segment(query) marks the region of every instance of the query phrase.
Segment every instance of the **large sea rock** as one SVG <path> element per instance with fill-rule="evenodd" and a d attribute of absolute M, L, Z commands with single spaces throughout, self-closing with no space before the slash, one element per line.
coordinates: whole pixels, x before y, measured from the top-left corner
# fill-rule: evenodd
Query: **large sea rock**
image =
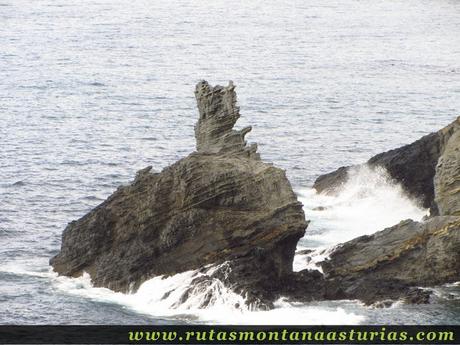
<path fill-rule="evenodd" d="M 198 83 L 195 93 L 200 117 L 195 128 L 196 151 L 160 172 L 155 172 L 149 167 L 140 171 L 130 185 L 119 187 L 108 199 L 84 216 L 68 225 L 63 234 L 61 250 L 50 262 L 56 272 L 62 275 L 77 277 L 87 272 L 95 286 L 104 287 L 123 292 L 134 291 L 145 281 L 158 275 L 170 275 L 188 270 L 201 269 L 207 265 L 226 266 L 226 271 L 214 270 L 212 276 L 220 279 L 237 291 L 252 296 L 249 301 L 264 303 L 274 298 L 285 277 L 291 274 L 293 258 L 297 242 L 304 234 L 307 225 L 302 208 L 283 170 L 261 161 L 255 144 L 248 146 L 244 138 L 251 128 L 232 129 L 240 116 L 233 84 L 212 87 L 205 81 Z"/>
<path fill-rule="evenodd" d="M 443 154 L 452 135 L 460 132 L 460 116 L 453 123 L 438 131 L 425 136 L 418 140 L 410 144 L 377 155 L 368 160 L 366 164 L 370 167 L 383 167 L 395 181 L 399 182 L 407 193 L 413 198 L 419 201 L 421 206 L 431 209 L 433 215 L 438 214 L 437 205 L 435 202 L 434 177 L 436 173 L 436 169 L 439 159 Z M 350 170 L 354 167 L 342 167 L 333 172 L 322 175 L 317 178 L 314 184 L 314 188 L 320 193 L 333 194 L 339 192 L 341 187 L 345 184 L 348 179 Z"/>
<path fill-rule="evenodd" d="M 448 126 L 409 145 L 372 157 L 368 163 L 371 167 L 382 166 L 413 196 L 432 209 L 432 217 L 423 221 L 407 220 L 369 236 L 362 236 L 337 246 L 320 265 L 323 272 L 316 270 L 291 271 L 297 241 L 303 236 L 308 225 L 301 205 L 292 189 L 284 171 L 260 160 L 256 144 L 246 145 L 245 136 L 252 128 L 233 129 L 240 115 L 233 84 L 212 87 L 204 81 L 197 84 L 195 93 L 200 117 L 195 128 L 196 151 L 160 172 L 154 172 L 150 166 L 140 171 L 130 185 L 120 187 L 105 201 L 80 219 L 70 223 L 63 233 L 61 250 L 50 262 L 56 272 L 62 275 L 77 277 L 87 272 L 95 286 L 104 287 L 123 292 L 134 292 L 144 281 L 157 276 L 167 276 L 194 269 L 195 276 L 181 297 L 179 303 L 200 292 L 205 292 L 201 307 L 211 303 L 214 283 L 218 280 L 227 288 L 245 296 L 247 304 L 257 308 L 270 308 L 281 295 L 299 301 L 346 299 L 358 299 L 369 304 L 389 300 L 402 299 L 411 303 L 426 303 L 429 299 L 429 290 L 419 288 L 460 281 L 460 118 Z M 337 193 L 348 178 L 349 166 L 318 178 L 315 187 L 319 192 Z"/>

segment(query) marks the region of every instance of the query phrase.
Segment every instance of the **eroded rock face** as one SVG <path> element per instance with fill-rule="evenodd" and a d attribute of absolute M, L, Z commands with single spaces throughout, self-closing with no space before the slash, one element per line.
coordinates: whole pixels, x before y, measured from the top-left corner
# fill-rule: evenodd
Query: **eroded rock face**
<path fill-rule="evenodd" d="M 440 159 L 436 168 L 435 183 L 435 200 L 441 215 L 455 215 L 460 216 L 460 131 L 457 131 L 451 136 L 446 145 L 443 154 Z"/>
<path fill-rule="evenodd" d="M 255 146 L 247 147 L 243 137 L 249 130 L 236 131 L 232 128 L 239 116 L 233 84 L 226 87 L 211 87 L 207 82 L 200 82 L 195 90 L 200 116 L 195 132 L 198 151 L 155 174 L 150 167 L 140 171 L 131 185 L 120 188 L 105 201 L 82 218 L 69 224 L 63 233 L 61 250 L 51 261 L 54 270 L 60 274 L 70 276 L 78 276 L 85 272 L 89 273 L 94 284 L 117 291 L 135 290 L 143 281 L 158 275 L 168 275 L 199 268 L 209 264 L 220 264 L 226 261 L 233 267 L 233 275 L 225 275 L 228 284 L 238 290 L 248 291 L 254 295 L 253 300 L 268 298 L 272 294 L 264 292 L 274 289 L 284 277 L 292 272 L 292 262 L 297 242 L 303 235 L 307 226 L 301 204 L 294 193 L 284 171 L 260 160 Z"/>
<path fill-rule="evenodd" d="M 236 105 L 236 96 L 235 87 L 231 81 L 227 87 L 217 86 L 211 87 L 205 80 L 197 84 L 195 94 L 199 111 L 199 120 L 195 128 L 196 147 L 198 152 L 203 153 L 224 153 L 237 154 L 256 159 L 260 158 L 256 152 L 257 146 L 255 143 L 248 147 L 244 139 L 245 135 L 251 131 L 252 127 L 246 127 L 241 130 L 234 130 L 233 127 L 240 116 L 239 109 Z"/>
<path fill-rule="evenodd" d="M 423 286 L 433 285 L 443 282 L 453 281 L 460 278 L 460 221 L 459 217 L 441 216 L 436 216 L 424 222 L 418 222 L 410 220 L 403 221 L 396 225 L 371 235 L 362 236 L 340 245 L 331 255 L 329 259 L 321 265 L 327 277 L 363 275 L 362 272 L 369 272 L 366 276 L 377 275 L 383 279 L 395 279 L 407 284 Z"/>
<path fill-rule="evenodd" d="M 437 132 L 425 136 L 411 144 L 373 156 L 367 163 L 371 167 L 382 167 L 386 169 L 392 178 L 399 182 L 407 193 L 412 197 L 418 200 L 423 207 L 431 209 L 433 215 L 437 214 L 437 208 L 434 199 L 434 185 L 433 180 L 436 173 L 436 168 L 439 159 L 443 153 L 450 138 L 455 133 L 460 132 L 460 117 L 453 123 Z M 340 187 L 348 180 L 348 173 L 351 167 L 342 167 L 335 171 L 318 177 L 314 184 L 314 188 L 319 192 L 333 194 L 340 190 Z"/>
<path fill-rule="evenodd" d="M 403 298 L 411 295 L 415 287 L 428 287 L 460 280 L 460 218 L 451 216 L 436 216 L 422 223 L 408 220 L 369 236 L 362 236 L 340 245 L 322 265 L 326 279 L 339 281 L 344 294 L 349 298 L 357 298 L 366 302 L 372 303 L 378 300 Z"/>

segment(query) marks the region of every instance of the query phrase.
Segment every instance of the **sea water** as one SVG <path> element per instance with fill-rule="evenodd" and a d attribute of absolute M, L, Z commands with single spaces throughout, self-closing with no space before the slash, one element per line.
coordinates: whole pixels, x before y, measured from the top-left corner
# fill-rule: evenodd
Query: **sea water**
<path fill-rule="evenodd" d="M 181 304 L 178 297 L 199 272 L 189 271 L 164 279 L 157 277 L 145 282 L 135 294 L 121 294 L 91 286 L 88 275 L 77 279 L 56 276 L 50 269 L 47 261 L 59 251 L 62 232 L 67 223 L 84 215 L 111 194 L 118 185 L 130 183 L 136 171 L 149 165 L 158 171 L 194 150 L 193 126 L 198 116 L 193 93 L 195 83 L 204 78 L 212 84 L 225 84 L 232 79 L 236 85 L 242 117 L 237 126 L 254 125 L 248 140 L 257 142 L 263 159 L 285 169 L 311 223 L 297 249 L 314 249 L 312 261 L 301 255 L 295 257 L 294 269 L 313 268 L 336 244 L 395 224 L 404 219 L 420 219 L 427 213 L 388 178 L 385 171 L 356 170 L 340 194 L 334 197 L 318 195 L 310 188 L 316 176 L 344 165 L 359 163 L 380 152 L 406 144 L 453 121 L 460 113 L 460 5 L 459 1 L 395 0 L 372 2 L 358 0 L 306 1 L 132 1 L 110 0 L 70 2 L 59 0 L 0 0 L 0 10 L 0 278 L 0 323 L 51 323 L 96 324 L 145 323 L 154 324 L 200 322 L 205 323 L 317 324 L 368 323 L 460 323 L 460 285 L 452 284 L 435 289 L 432 305 L 397 305 L 383 309 L 366 307 L 356 301 L 293 303 L 281 298 L 272 311 L 259 311 L 244 304 L 244 299 L 218 282 L 195 290 L 192 298 Z M 214 298 L 208 308 L 202 308 L 203 295 L 211 293 Z M 164 292 L 175 291 L 164 300 Z"/>

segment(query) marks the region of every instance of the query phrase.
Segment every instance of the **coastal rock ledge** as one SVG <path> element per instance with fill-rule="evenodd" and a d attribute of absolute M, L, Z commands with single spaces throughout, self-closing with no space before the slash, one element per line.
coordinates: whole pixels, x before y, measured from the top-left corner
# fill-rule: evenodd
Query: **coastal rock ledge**
<path fill-rule="evenodd" d="M 304 234 L 307 224 L 303 210 L 283 170 L 261 161 L 255 144 L 248 146 L 245 139 L 250 127 L 239 130 L 232 129 L 240 116 L 233 84 L 211 87 L 205 80 L 197 84 L 195 93 L 200 117 L 195 128 L 196 151 L 158 173 L 152 171 L 151 167 L 140 170 L 131 185 L 120 187 L 105 201 L 80 219 L 70 223 L 63 233 L 61 250 L 50 262 L 56 272 L 62 275 L 77 277 L 87 271 L 95 287 L 103 287 L 122 292 L 133 292 L 145 281 L 158 275 L 171 275 L 189 270 L 202 269 L 208 265 L 215 265 L 208 279 L 216 277 L 237 292 L 247 296 L 248 303 L 268 307 L 285 278 L 292 273 L 292 264 L 297 242 Z M 205 284 L 202 274 L 198 283 Z"/>

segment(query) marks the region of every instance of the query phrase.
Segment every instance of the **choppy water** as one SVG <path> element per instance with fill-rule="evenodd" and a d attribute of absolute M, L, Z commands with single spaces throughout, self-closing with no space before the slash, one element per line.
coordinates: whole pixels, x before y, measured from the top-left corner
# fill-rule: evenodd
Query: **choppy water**
<path fill-rule="evenodd" d="M 373 154 L 407 143 L 452 121 L 460 112 L 460 2 L 453 0 L 394 0 L 374 2 L 360 0 L 304 1 L 129 1 L 122 1 L 4 0 L 0 2 L 0 269 L 0 323 L 152 323 L 200 321 L 205 322 L 287 323 L 460 323 L 459 286 L 439 288 L 433 304 L 425 306 L 397 306 L 387 309 L 370 309 L 350 301 L 300 305 L 279 301 L 274 312 L 236 311 L 232 306 L 239 298 L 216 284 L 216 302 L 212 310 L 198 310 L 192 305 L 169 308 L 174 301 L 157 301 L 160 284 L 181 288 L 191 272 L 160 283 L 151 281 L 135 295 L 127 296 L 89 287 L 87 281 L 58 278 L 48 271 L 48 259 L 59 250 L 61 233 L 68 222 L 79 217 L 106 198 L 119 184 L 127 183 L 139 169 L 152 164 L 157 171 L 194 150 L 193 127 L 197 117 L 193 92 L 194 84 L 201 79 L 223 84 L 231 79 L 236 83 L 242 115 L 239 125 L 254 125 L 250 140 L 258 142 L 263 158 L 285 168 L 313 223 L 299 246 L 321 248 L 392 224 L 402 218 L 419 217 L 424 214 L 394 186 L 383 181 L 381 176 L 360 173 L 337 200 L 314 195 L 308 188 L 317 175 L 343 165 L 364 161 Z M 311 211 L 320 204 L 332 205 L 326 213 Z M 305 264 L 299 256 L 295 265 L 301 268 Z"/>

